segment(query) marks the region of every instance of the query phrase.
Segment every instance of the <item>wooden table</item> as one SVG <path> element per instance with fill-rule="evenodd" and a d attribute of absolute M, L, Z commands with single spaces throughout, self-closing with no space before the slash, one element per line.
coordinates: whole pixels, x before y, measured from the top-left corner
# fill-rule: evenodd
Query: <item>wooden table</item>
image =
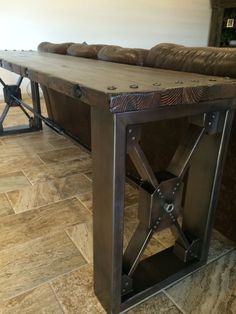
<path fill-rule="evenodd" d="M 92 114 L 92 150 L 93 162 L 94 280 L 95 293 L 108 313 L 119 313 L 205 264 L 208 252 L 210 238 L 220 181 L 232 123 L 234 109 L 236 105 L 236 81 L 228 78 L 208 76 L 197 74 L 118 64 L 81 58 L 29 51 L 1 51 L 0 56 L 2 67 L 30 79 L 33 85 L 39 83 L 72 97 L 77 98 L 90 105 Z M 139 144 L 140 132 L 140 124 L 166 119 L 170 124 L 172 118 L 189 117 L 189 127 L 188 132 L 178 148 L 168 168 L 161 174 L 154 174 Z M 123 225 L 125 170 L 126 153 L 130 156 L 142 179 L 140 187 L 139 219 L 140 223 L 123 255 Z M 175 246 L 143 260 L 141 259 L 144 248 L 155 231 L 170 225 L 174 226 L 178 235 Z M 182 227 L 177 221 L 181 208 L 183 223 Z"/>

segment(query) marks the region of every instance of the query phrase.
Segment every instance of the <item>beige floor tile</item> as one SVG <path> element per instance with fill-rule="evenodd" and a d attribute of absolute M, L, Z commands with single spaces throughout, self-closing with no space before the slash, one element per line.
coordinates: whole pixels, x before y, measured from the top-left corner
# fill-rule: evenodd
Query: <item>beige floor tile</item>
<path fill-rule="evenodd" d="M 91 215 L 87 209 L 75 198 L 63 201 L 15 215 L 6 216 L 0 219 L 0 250 L 8 249 L 31 240 L 38 238 L 50 233 L 57 232 L 72 225 L 89 221 Z"/>
<path fill-rule="evenodd" d="M 71 140 L 67 139 L 62 136 L 58 137 L 58 139 L 53 139 L 48 142 L 56 149 L 60 149 L 70 147 L 77 147 Z"/>
<path fill-rule="evenodd" d="M 131 208 L 126 210 L 125 212 L 128 216 L 128 213 L 132 212 L 132 214 L 133 214 L 135 210 L 135 214 L 137 217 L 137 190 L 130 186 L 131 185 L 126 184 L 125 189 L 125 207 L 133 207 Z M 81 202 L 90 210 L 92 211 L 93 205 L 92 196 L 92 192 L 88 193 L 86 193 L 78 197 Z M 87 175 L 86 171 L 82 173 L 85 174 L 87 177 Z M 132 206 L 135 205 L 135 207 Z"/>
<path fill-rule="evenodd" d="M 58 178 L 62 178 L 68 176 L 69 176 L 80 173 L 86 171 L 91 168 L 91 159 L 89 156 L 82 154 L 83 155 L 79 156 L 77 160 L 71 160 L 69 163 L 68 161 L 64 162 L 57 163 L 49 165 L 41 165 L 34 167 L 29 167 L 23 170 L 25 174 L 32 184 L 34 184 L 38 182 L 46 181 Z"/>
<path fill-rule="evenodd" d="M 86 172 L 85 171 L 85 175 L 92 181 L 93 179 L 92 175 L 92 171 L 91 170 Z"/>
<path fill-rule="evenodd" d="M 28 187 L 17 190 L 12 191 L 7 194 L 13 208 L 16 213 L 23 212 L 28 210 L 34 208 L 46 205 L 57 201 L 62 200 L 76 196 L 87 192 L 91 190 L 91 183 L 86 177 L 81 174 L 70 176 L 64 178 L 43 182 L 38 183 Z"/>
<path fill-rule="evenodd" d="M 13 145 L 19 141 L 25 142 L 26 143 L 30 143 L 36 141 L 41 141 L 48 142 L 51 140 L 56 140 L 61 137 L 43 124 L 43 130 L 38 131 L 30 133 L 17 134 L 13 136 L 11 135 L 2 137 L 1 140 L 5 145 Z"/>
<path fill-rule="evenodd" d="M 16 156 L 20 155 L 21 156 L 29 156 L 34 155 L 37 153 L 51 151 L 55 149 L 52 145 L 47 142 L 40 140 L 34 140 L 36 141 L 30 140 L 29 142 L 25 141 L 21 141 L 19 140 L 15 143 L 9 144 L 1 146 L 0 155 L 0 157 Z"/>
<path fill-rule="evenodd" d="M 138 222 L 138 204 L 135 204 L 127 207 L 125 207 L 124 214 L 126 219 L 129 220 L 134 220 Z"/>
<path fill-rule="evenodd" d="M 51 182 L 45 182 L 21 189 L 12 191 L 7 194 L 9 200 L 15 212 L 18 213 L 24 212 L 35 208 L 43 206 L 62 200 L 55 184 L 56 183 L 49 181 Z"/>
<path fill-rule="evenodd" d="M 172 233 L 170 229 L 171 228 L 166 228 L 154 234 L 154 236 L 163 246 L 167 248 L 173 246 L 175 242 L 175 237 Z"/>
<path fill-rule="evenodd" d="M 28 119 L 22 112 L 20 108 L 14 107 L 16 108 L 10 108 L 9 112 L 4 121 L 3 127 L 7 127 L 22 125 L 27 125 L 29 124 Z"/>
<path fill-rule="evenodd" d="M 6 216 L 9 215 L 14 214 L 14 212 L 8 201 L 8 200 L 5 194 L 4 193 L 0 193 L 0 217 Z"/>
<path fill-rule="evenodd" d="M 56 298 L 49 284 L 44 285 L 30 291 L 20 295 L 0 305 L 0 313 L 3 314 L 63 314 L 61 307 Z"/>
<path fill-rule="evenodd" d="M 210 245 L 210 247 L 208 257 L 208 263 L 221 256 L 234 249 L 236 249 L 236 243 L 234 242 L 233 242 L 221 234 L 216 230 L 213 229 L 212 234 Z"/>
<path fill-rule="evenodd" d="M 52 132 L 45 132 L 43 133 L 48 133 L 48 135 L 42 135 L 43 132 L 37 132 L 35 133 L 30 133 L 25 135 L 19 136 L 20 135 L 11 137 L 3 138 L 2 143 L 6 150 L 6 148 L 15 150 L 20 147 L 19 146 L 24 148 L 24 150 L 30 149 L 34 152 L 39 152 L 52 150 L 69 147 L 77 147 L 69 140 Z"/>
<path fill-rule="evenodd" d="M 2 140 L 3 144 L 8 147 L 13 147 L 19 145 L 23 146 L 30 145 L 36 146 L 36 144 L 43 145 L 52 145 L 49 147 L 53 147 L 52 143 L 55 141 L 59 140 L 62 138 L 60 136 L 52 132 L 48 133 L 42 131 L 38 131 L 38 132 L 29 133 L 14 135 L 15 136 L 3 137 Z"/>
<path fill-rule="evenodd" d="M 93 289 L 93 270 L 90 265 L 86 265 L 75 271 L 56 279 L 52 281 L 52 286 L 57 296 L 57 297 L 63 308 L 65 313 L 76 314 L 105 314 L 105 311 L 94 294 Z"/>
<path fill-rule="evenodd" d="M 90 217 L 90 218 L 87 222 L 81 223 L 70 227 L 66 229 L 67 233 L 80 251 L 88 263 L 91 264 L 93 263 L 93 242 L 92 217 Z"/>
<path fill-rule="evenodd" d="M 93 207 L 92 192 L 87 192 L 89 193 L 85 193 L 79 196 L 78 197 L 79 201 L 81 201 L 83 205 L 87 208 L 92 212 L 93 211 Z"/>
<path fill-rule="evenodd" d="M 171 300 L 162 293 L 161 293 L 151 298 L 145 302 L 140 304 L 141 305 L 136 306 L 130 310 L 125 313 L 129 314 L 177 314 L 181 314 L 182 312 L 173 304 Z"/>
<path fill-rule="evenodd" d="M 126 184 L 125 187 L 125 207 L 127 207 L 138 203 L 138 198 L 139 196 L 138 189 L 137 189 L 133 187 L 129 184 Z"/>
<path fill-rule="evenodd" d="M 0 268 L 0 300 L 3 302 L 37 286 L 51 279 L 84 265 L 85 261 L 66 233 L 64 232 L 59 232 L 59 233 L 47 235 L 44 237 L 33 240 L 12 248 L 12 249 L 1 251 Z"/>
<path fill-rule="evenodd" d="M 160 252 L 166 249 L 161 243 L 154 238 L 152 238 L 144 251 L 143 256 L 141 259 L 141 260 Z"/>
<path fill-rule="evenodd" d="M 38 157 L 33 155 L 28 157 L 16 155 L 11 155 L 13 156 L 4 157 L 0 157 L 0 174 L 10 173 L 10 172 L 23 170 L 23 171 L 29 168 L 30 167 L 37 167 L 41 165 L 43 165 L 43 163 Z"/>
<path fill-rule="evenodd" d="M 23 188 L 27 186 L 30 186 L 30 184 L 28 180 L 25 176 L 21 171 L 17 171 L 19 172 L 14 172 L 6 174 L 1 174 L 0 177 L 0 193 L 5 193 L 5 192 L 17 189 Z"/>
<path fill-rule="evenodd" d="M 69 198 L 73 196 L 78 196 L 82 194 L 86 193 L 92 190 L 92 183 L 82 174 L 77 174 L 75 175 L 68 176 L 66 177 L 61 179 L 53 180 L 55 181 L 55 185 L 57 188 L 59 192 L 61 199 L 64 199 Z"/>
<path fill-rule="evenodd" d="M 75 146 L 77 147 L 70 147 L 56 150 L 49 152 L 44 153 L 40 153 L 38 154 L 42 161 L 48 164 L 67 161 L 76 160 L 79 158 L 81 158 L 81 154 L 85 155 L 83 154 L 90 155 L 86 153 L 81 149 L 82 148 Z"/>
<path fill-rule="evenodd" d="M 187 313 L 192 314 L 225 314 L 236 313 L 236 251 L 227 254 L 215 261 L 209 264 L 203 269 L 186 278 L 177 284 L 167 290 L 167 295 L 170 295 L 173 300 Z"/>

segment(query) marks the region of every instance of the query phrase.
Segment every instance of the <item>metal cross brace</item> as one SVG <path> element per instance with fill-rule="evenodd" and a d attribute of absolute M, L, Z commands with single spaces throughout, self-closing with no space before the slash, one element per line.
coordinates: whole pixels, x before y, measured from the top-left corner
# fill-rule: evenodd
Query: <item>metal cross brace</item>
<path fill-rule="evenodd" d="M 141 126 L 137 125 L 130 126 L 127 131 L 127 151 L 140 176 L 142 181 L 139 191 L 139 206 L 138 213 L 139 223 L 125 251 L 123 258 L 123 273 L 131 279 L 137 267 L 145 249 L 150 241 L 155 232 L 165 228 L 170 227 L 177 237 L 176 245 L 174 249 L 174 253 L 185 262 L 198 257 L 200 250 L 200 244 L 197 238 L 185 232 L 178 221 L 181 211 L 184 184 L 183 179 L 186 173 L 193 155 L 203 137 L 218 132 L 220 121 L 217 113 L 205 114 L 191 119 L 187 132 L 178 147 L 166 171 L 162 172 L 161 180 L 153 171 L 140 145 Z M 130 291 L 130 283 L 127 285 Z"/>

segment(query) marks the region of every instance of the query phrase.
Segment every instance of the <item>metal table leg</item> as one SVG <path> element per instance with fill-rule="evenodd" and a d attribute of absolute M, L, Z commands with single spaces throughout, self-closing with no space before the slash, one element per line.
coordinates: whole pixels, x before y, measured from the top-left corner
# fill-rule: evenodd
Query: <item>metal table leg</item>
<path fill-rule="evenodd" d="M 195 122 L 190 124 L 191 136 L 187 136 L 182 145 L 178 148 L 168 169 L 166 183 L 162 192 L 164 198 L 170 194 L 169 187 L 173 188 L 178 198 L 169 204 L 160 200 L 155 204 L 153 196 L 162 186 L 163 182 L 159 185 L 159 178 L 154 176 L 143 153 L 139 148 L 137 143 L 130 149 L 128 131 L 131 126 L 150 121 L 163 119 L 174 118 L 174 115 L 169 116 L 168 108 L 166 114 L 138 112 L 119 114 L 115 115 L 92 107 L 93 192 L 94 216 L 94 281 L 95 293 L 108 313 L 119 313 L 148 297 L 153 295 L 168 285 L 191 273 L 206 263 L 214 214 L 223 166 L 228 144 L 233 117 L 233 111 L 212 112 L 205 115 L 204 112 L 198 112 L 197 116 L 190 118 Z M 141 202 L 139 208 L 139 218 L 141 227 L 136 230 L 123 257 L 123 221 L 125 170 L 125 159 L 126 153 L 130 153 L 139 172 L 148 183 L 148 189 L 141 189 Z M 178 234 L 175 245 L 145 259 L 140 259 L 143 249 L 159 225 L 155 221 L 160 212 L 162 217 L 168 215 Z M 179 182 L 186 169 L 187 173 L 186 191 L 183 195 L 182 203 L 179 199 L 181 192 L 176 193 L 175 184 Z M 175 213 L 171 210 L 183 203 L 183 223 L 182 227 L 177 223 Z M 145 205 L 147 209 L 146 215 L 142 210 L 146 210 Z"/>
<path fill-rule="evenodd" d="M 95 292 L 104 307 L 108 313 L 118 313 L 120 308 L 121 298 L 122 253 L 123 243 L 123 219 L 124 197 L 125 171 L 125 144 L 126 140 L 125 133 L 125 126 L 121 122 L 118 117 L 110 113 L 98 109 L 92 108 L 91 116 L 92 118 L 92 147 L 93 169 L 93 200 L 94 204 L 93 221 L 94 257 L 94 286 Z"/>

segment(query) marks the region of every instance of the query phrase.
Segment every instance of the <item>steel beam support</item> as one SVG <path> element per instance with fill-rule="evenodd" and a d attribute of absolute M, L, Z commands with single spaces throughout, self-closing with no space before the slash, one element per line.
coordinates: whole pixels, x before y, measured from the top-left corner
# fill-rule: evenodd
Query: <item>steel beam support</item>
<path fill-rule="evenodd" d="M 124 199 L 125 171 L 126 141 L 126 130 L 125 126 L 119 118 L 111 113 L 93 107 L 91 108 L 92 130 L 93 188 L 93 199 L 94 209 L 93 214 L 94 272 L 94 286 L 95 292 L 104 307 L 108 313 L 116 313 L 120 312 L 121 298 L 122 255 L 123 253 L 123 221 Z"/>

